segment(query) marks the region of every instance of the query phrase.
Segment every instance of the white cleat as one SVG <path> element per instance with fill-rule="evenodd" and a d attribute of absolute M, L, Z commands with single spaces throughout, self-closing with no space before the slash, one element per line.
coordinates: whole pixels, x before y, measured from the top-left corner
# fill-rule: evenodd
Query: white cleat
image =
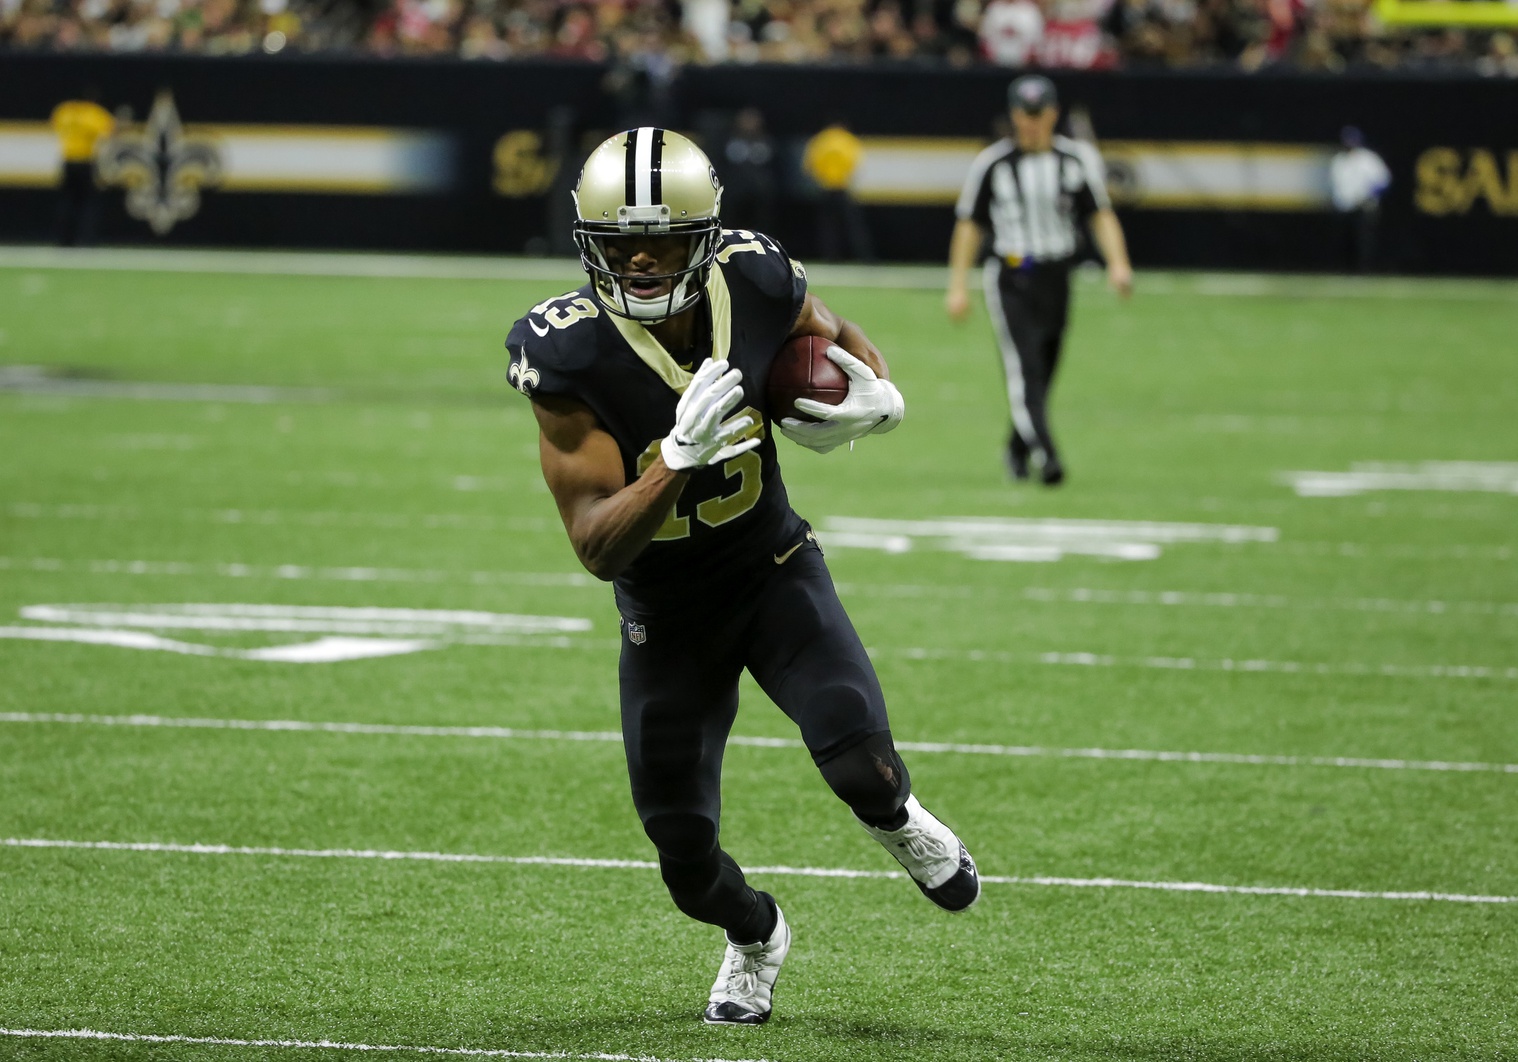
<path fill-rule="evenodd" d="M 735 945 L 729 939 L 721 968 L 711 991 L 703 1019 L 706 1023 L 752 1025 L 763 1024 L 771 1016 L 773 988 L 791 943 L 790 929 L 777 905 L 777 924 L 768 940 L 746 945 Z"/>
<path fill-rule="evenodd" d="M 980 895 L 980 884 L 976 865 L 965 847 L 954 832 L 920 805 L 915 796 L 910 795 L 904 807 L 908 814 L 908 822 L 898 830 L 879 829 L 862 822 L 864 829 L 899 861 L 925 896 L 941 908 L 951 912 L 960 912 L 974 904 Z"/>

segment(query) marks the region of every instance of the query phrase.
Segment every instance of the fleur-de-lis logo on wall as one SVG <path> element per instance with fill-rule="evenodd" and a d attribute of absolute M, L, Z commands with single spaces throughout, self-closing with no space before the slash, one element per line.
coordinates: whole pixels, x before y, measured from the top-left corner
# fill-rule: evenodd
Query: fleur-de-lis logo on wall
<path fill-rule="evenodd" d="M 508 379 L 510 383 L 525 395 L 530 393 L 529 389 L 538 386 L 540 379 L 540 374 L 536 369 L 531 368 L 524 348 L 520 356 L 520 361 L 511 363 L 508 373 Z"/>
<path fill-rule="evenodd" d="M 170 91 L 159 91 L 145 124 L 113 137 L 101 147 L 97 170 L 103 184 L 123 187 L 126 191 L 126 209 L 131 216 L 147 222 L 156 235 L 165 235 L 179 222 L 192 217 L 199 209 L 201 191 L 218 184 L 223 169 L 220 154 L 212 140 L 186 136 Z"/>

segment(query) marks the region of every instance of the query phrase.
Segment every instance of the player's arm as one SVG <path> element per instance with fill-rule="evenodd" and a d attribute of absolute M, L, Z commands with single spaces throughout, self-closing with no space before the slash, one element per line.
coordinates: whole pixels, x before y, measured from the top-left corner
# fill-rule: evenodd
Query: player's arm
<path fill-rule="evenodd" d="M 813 294 L 808 292 L 788 339 L 809 335 L 820 336 L 831 341 L 870 367 L 877 377 L 883 380 L 889 380 L 888 366 L 880 352 L 857 324 L 833 312 Z"/>
<path fill-rule="evenodd" d="M 970 300 L 968 289 L 968 276 L 977 255 L 984 241 L 985 231 L 979 223 L 970 218 L 961 218 L 956 221 L 951 240 L 949 258 L 949 278 L 945 304 L 948 315 L 952 320 L 961 321 L 969 314 Z"/>
<path fill-rule="evenodd" d="M 724 360 L 706 362 L 689 381 L 676 408 L 674 428 L 660 443 L 657 455 L 637 480 L 626 484 L 619 447 L 609 433 L 601 428 L 591 410 L 577 400 L 539 395 L 532 404 L 540 430 L 540 463 L 576 553 L 589 572 L 606 581 L 617 577 L 653 539 L 689 479 L 687 472 L 729 460 L 758 446 L 761 440 L 750 432 L 755 422 L 749 415 L 728 416 L 742 401 L 741 372 Z"/>
<path fill-rule="evenodd" d="M 889 381 L 887 364 L 878 350 L 857 325 L 839 316 L 808 291 L 789 339 L 805 335 L 821 336 L 832 341 L 825 354 L 849 377 L 848 395 L 841 404 L 830 405 L 803 398 L 795 400 L 795 409 L 815 419 L 807 422 L 795 417 L 780 420 L 779 431 L 792 441 L 822 454 L 870 434 L 884 434 L 899 424 L 904 416 L 904 401 L 898 389 Z"/>
<path fill-rule="evenodd" d="M 1122 228 L 1116 214 L 1109 206 L 1094 212 L 1090 222 L 1091 232 L 1107 264 L 1109 285 L 1124 298 L 1131 296 L 1133 284 L 1133 273 Z"/>
<path fill-rule="evenodd" d="M 575 400 L 541 395 L 531 403 L 540 429 L 540 462 L 547 485 L 554 498 L 576 554 L 587 570 L 602 580 L 614 579 L 647 546 L 682 492 L 690 475 L 670 469 L 660 455 L 634 483 L 625 483 L 622 460 L 616 442 L 599 425 L 590 409 Z"/>

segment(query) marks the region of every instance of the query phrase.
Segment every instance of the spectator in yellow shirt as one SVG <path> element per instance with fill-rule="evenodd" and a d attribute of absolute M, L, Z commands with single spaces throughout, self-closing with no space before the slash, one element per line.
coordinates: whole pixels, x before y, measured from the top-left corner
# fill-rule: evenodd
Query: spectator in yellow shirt
<path fill-rule="evenodd" d="M 53 111 L 50 124 L 59 139 L 63 163 L 62 168 L 58 217 L 58 240 L 62 246 L 87 245 L 94 242 L 99 198 L 95 182 L 94 163 L 99 142 L 111 134 L 115 125 L 112 115 L 100 105 L 93 90 L 86 89 L 79 99 L 62 102 Z"/>
<path fill-rule="evenodd" d="M 817 216 L 817 252 L 825 260 L 854 259 L 871 262 L 874 256 L 870 236 L 861 210 L 851 191 L 855 173 L 863 156 L 862 142 L 840 121 L 834 121 L 809 139 L 802 160 L 803 169 L 819 189 Z"/>
<path fill-rule="evenodd" d="M 813 136 L 807 143 L 803 161 L 806 171 L 824 191 L 848 190 L 863 153 L 862 142 L 840 122 L 834 122 Z"/>

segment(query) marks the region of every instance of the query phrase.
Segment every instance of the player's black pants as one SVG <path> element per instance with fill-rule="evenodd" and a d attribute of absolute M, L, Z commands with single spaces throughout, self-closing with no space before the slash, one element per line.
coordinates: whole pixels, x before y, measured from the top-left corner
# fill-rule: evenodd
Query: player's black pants
<path fill-rule="evenodd" d="M 1048 459 L 1057 455 L 1048 417 L 1048 401 L 1068 317 L 1070 267 L 1068 262 L 1041 263 L 1031 266 L 1013 267 L 993 258 L 985 266 L 984 278 L 986 302 L 1002 354 L 1013 427 L 1013 447 L 1023 453 L 1040 449 Z"/>
<path fill-rule="evenodd" d="M 748 886 L 741 869 L 719 846 L 720 782 L 723 753 L 738 705 L 738 680 L 745 667 L 774 702 L 797 724 L 803 741 L 831 788 L 859 816 L 875 825 L 892 826 L 909 794 L 909 778 L 891 742 L 884 700 L 874 669 L 837 595 L 819 549 L 808 540 L 781 565 L 766 557 L 716 601 L 670 613 L 639 612 L 634 602 L 621 601 L 623 630 L 620 676 L 623 733 L 634 802 L 646 832 L 658 850 L 662 876 L 677 906 L 692 918 L 723 927 L 734 941 L 749 942 L 765 938 L 774 926 L 774 903 Z"/>

